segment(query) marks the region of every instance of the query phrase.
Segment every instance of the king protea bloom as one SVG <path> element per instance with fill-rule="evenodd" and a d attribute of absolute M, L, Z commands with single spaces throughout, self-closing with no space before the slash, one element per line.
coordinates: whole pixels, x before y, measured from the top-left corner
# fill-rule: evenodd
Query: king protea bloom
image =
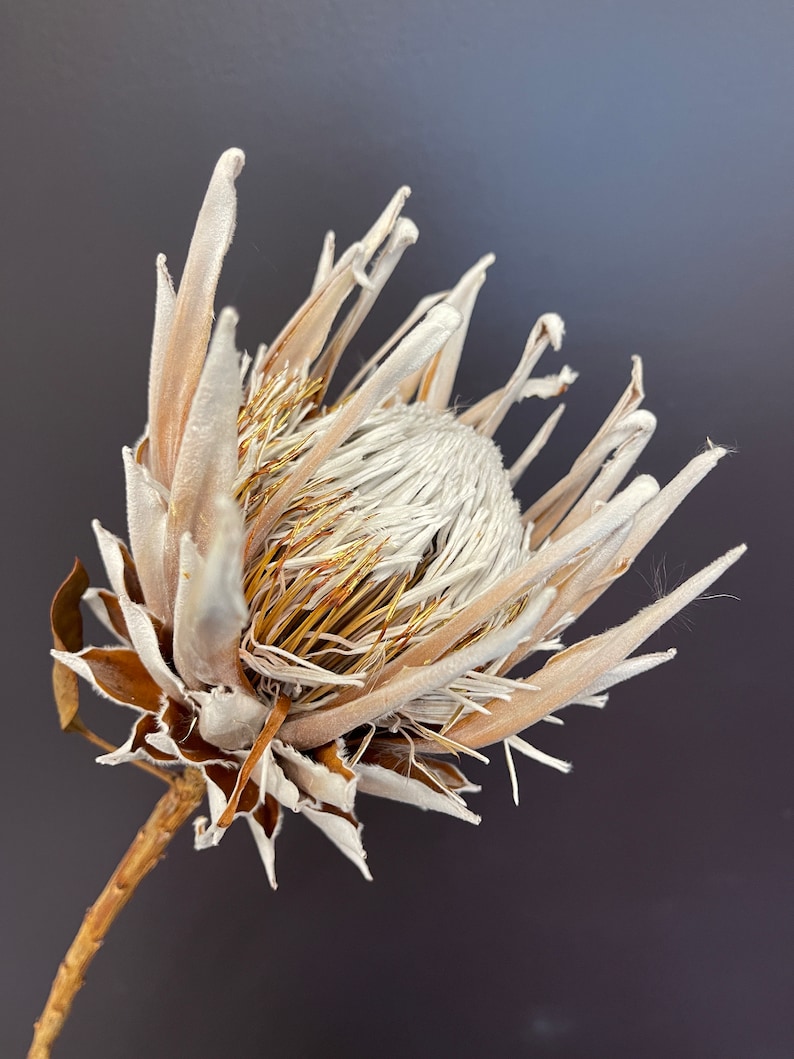
<path fill-rule="evenodd" d="M 127 743 L 98 759 L 108 765 L 137 759 L 162 769 L 198 769 L 206 784 L 210 817 L 195 821 L 196 847 L 215 846 L 236 817 L 247 820 L 274 886 L 274 843 L 286 810 L 305 815 L 368 875 L 356 811 L 359 792 L 394 799 L 477 822 L 463 795 L 476 789 L 458 768 L 462 757 L 502 743 L 517 799 L 513 751 L 568 770 L 519 734 L 572 703 L 603 705 L 608 688 L 672 658 L 675 651 L 633 654 L 650 635 L 712 583 L 743 551 L 736 548 L 618 627 L 564 647 L 571 624 L 620 576 L 693 487 L 715 466 L 726 450 L 709 444 L 663 489 L 647 474 L 626 481 L 655 428 L 654 416 L 643 409 L 641 363 L 635 358 L 628 388 L 564 477 L 522 513 L 514 485 L 548 440 L 564 409 L 559 404 L 514 464 L 506 468 L 493 437 L 512 405 L 528 398 L 555 398 L 576 378 L 568 366 L 541 378 L 532 374 L 546 346 L 560 349 L 564 323 L 553 313 L 538 319 L 510 379 L 462 413 L 451 407 L 456 373 L 473 307 L 492 257 L 479 260 L 450 291 L 425 298 L 367 362 L 337 400 L 328 397 L 334 371 L 418 229 L 401 214 L 409 189 L 401 188 L 364 238 L 336 258 L 333 233 L 326 236 L 310 295 L 273 341 L 250 357 L 235 348 L 236 313 L 227 307 L 213 324 L 216 284 L 236 223 L 235 181 L 245 160 L 238 149 L 220 158 L 202 206 L 178 292 L 159 257 L 146 432 L 132 449 L 124 449 L 129 547 L 96 522 L 94 527 L 110 588 L 91 589 L 78 563 L 53 602 L 57 691 L 64 726 L 78 727 L 74 673 L 136 715 Z M 83 647 L 78 608 L 81 598 L 118 641 L 113 646 Z"/>

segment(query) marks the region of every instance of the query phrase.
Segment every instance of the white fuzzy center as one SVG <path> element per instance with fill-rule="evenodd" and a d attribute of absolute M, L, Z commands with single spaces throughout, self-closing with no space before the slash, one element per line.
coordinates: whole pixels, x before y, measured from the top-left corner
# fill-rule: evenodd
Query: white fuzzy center
<path fill-rule="evenodd" d="M 352 492 L 346 517 L 341 518 L 334 536 L 337 547 L 364 528 L 367 534 L 383 542 L 379 561 L 371 576 L 378 579 L 397 573 L 413 573 L 423 560 L 427 564 L 414 591 L 424 599 L 443 593 L 453 609 L 468 602 L 526 559 L 528 545 L 519 510 L 500 453 L 493 441 L 459 422 L 451 412 L 439 412 L 419 403 L 409 405 L 399 404 L 375 411 L 361 428 L 322 466 L 322 479 Z"/>

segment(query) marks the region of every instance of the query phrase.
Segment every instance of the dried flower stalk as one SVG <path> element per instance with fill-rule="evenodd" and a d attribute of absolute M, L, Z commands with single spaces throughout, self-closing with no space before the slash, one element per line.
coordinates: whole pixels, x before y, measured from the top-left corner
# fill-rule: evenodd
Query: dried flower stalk
<path fill-rule="evenodd" d="M 656 629 L 710 586 L 744 551 L 736 548 L 618 627 L 565 648 L 561 639 L 572 624 L 627 569 L 651 537 L 726 452 L 710 444 L 664 488 L 646 474 L 623 485 L 655 429 L 656 419 L 643 408 L 642 363 L 635 357 L 628 387 L 568 473 L 522 514 L 512 489 L 555 431 L 564 407 L 558 405 L 509 470 L 492 438 L 512 406 L 526 399 L 556 398 L 577 378 L 569 366 L 542 378 L 531 375 L 546 347 L 559 350 L 565 328 L 556 313 L 538 318 L 511 379 L 460 415 L 451 408 L 456 372 L 474 304 L 493 257 L 478 261 L 450 291 L 423 299 L 400 328 L 377 350 L 335 403 L 327 395 L 335 369 L 418 230 L 401 212 L 410 191 L 401 188 L 368 233 L 337 259 L 333 232 L 326 237 L 310 295 L 270 345 L 241 358 L 235 346 L 236 313 L 224 308 L 213 327 L 214 292 L 236 222 L 235 181 L 243 165 L 242 151 L 229 150 L 219 160 L 202 207 L 178 292 L 159 257 L 147 431 L 133 448 L 124 450 L 130 547 L 94 523 L 110 589 L 92 589 L 79 562 L 56 594 L 52 609 L 56 695 L 62 726 L 97 740 L 78 717 L 77 676 L 136 715 L 128 741 L 98 759 L 107 764 L 131 761 L 163 777 L 171 786 L 89 915 L 57 977 L 30 1055 L 47 1056 L 103 933 L 206 788 L 210 815 L 195 822 L 196 848 L 215 846 L 236 817 L 245 817 L 275 887 L 275 841 L 286 809 L 308 818 L 369 878 L 355 803 L 359 791 L 478 821 L 462 797 L 476 789 L 451 760 L 502 742 L 517 802 L 514 750 L 566 772 L 570 766 L 531 745 L 518 734 L 570 704 L 603 705 L 608 688 L 674 657 L 674 651 L 632 654 Z M 117 641 L 109 647 L 83 647 L 80 601 L 88 605 Z M 530 667 L 524 678 L 509 676 L 517 664 Z"/>
<path fill-rule="evenodd" d="M 143 878 L 156 866 L 173 836 L 197 808 L 204 796 L 204 781 L 197 769 L 188 769 L 176 776 L 114 871 L 102 892 L 86 914 L 80 928 L 58 970 L 42 1015 L 35 1024 L 33 1041 L 27 1059 L 47 1059 L 69 1015 L 74 998 L 83 984 L 87 970 L 113 922 L 133 895 Z"/>

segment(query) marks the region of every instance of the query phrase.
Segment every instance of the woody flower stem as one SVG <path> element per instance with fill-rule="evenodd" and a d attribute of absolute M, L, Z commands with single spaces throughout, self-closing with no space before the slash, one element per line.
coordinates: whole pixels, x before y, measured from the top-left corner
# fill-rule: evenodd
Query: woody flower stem
<path fill-rule="evenodd" d="M 182 775 L 176 776 L 127 850 L 96 901 L 89 909 L 58 970 L 42 1014 L 35 1024 L 33 1039 L 27 1059 L 49 1059 L 52 1049 L 69 1015 L 75 996 L 84 983 L 86 972 L 112 924 L 130 899 L 143 879 L 154 869 L 177 830 L 184 824 L 200 803 L 206 789 L 202 774 L 196 769 L 189 768 Z"/>

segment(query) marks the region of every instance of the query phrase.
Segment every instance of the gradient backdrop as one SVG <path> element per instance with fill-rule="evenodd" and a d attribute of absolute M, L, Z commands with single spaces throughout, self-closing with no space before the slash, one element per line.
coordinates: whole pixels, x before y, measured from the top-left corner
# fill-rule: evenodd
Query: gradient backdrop
<path fill-rule="evenodd" d="M 680 648 L 675 663 L 616 690 L 606 712 L 572 709 L 564 729 L 541 725 L 539 745 L 576 763 L 569 777 L 521 760 L 522 806 L 513 808 L 500 749 L 490 769 L 475 767 L 481 828 L 362 798 L 372 885 L 302 820 L 288 820 L 279 847 L 280 891 L 271 894 L 246 827 L 234 828 L 217 851 L 196 855 L 185 832 L 119 922 L 95 963 L 58 1050 L 59 1059 L 459 1056 L 679 1059 L 792 1059 L 792 978 L 791 591 L 792 191 L 793 10 L 788 2 L 535 2 L 531 0 L 297 0 L 110 0 L 0 3 L 0 315 L 4 330 L 3 438 L 4 690 L 1 1056 L 21 1056 L 59 960 L 79 921 L 161 790 L 133 768 L 100 769 L 87 743 L 59 734 L 49 688 L 47 606 L 76 552 L 101 579 L 89 519 L 125 533 L 120 449 L 143 429 L 156 252 L 164 249 L 177 276 L 208 177 L 223 147 L 245 147 L 238 230 L 219 296 L 241 310 L 241 343 L 269 340 L 308 289 L 326 226 L 346 245 L 362 233 L 400 182 L 415 188 L 408 212 L 423 232 L 349 359 L 356 365 L 424 293 L 449 285 L 485 250 L 497 253 L 469 337 L 458 393 L 471 401 L 507 377 L 537 314 L 556 309 L 569 326 L 563 358 L 582 372 L 557 435 L 521 488 L 525 502 L 566 469 L 626 383 L 631 353 L 645 356 L 648 400 L 660 426 L 639 467 L 666 481 L 709 437 L 738 446 L 584 624 L 583 633 L 606 627 L 654 597 L 655 570 L 668 586 L 742 539 L 752 550 L 715 591 L 742 597 L 703 600 L 650 644 Z M 514 411 L 500 440 L 512 459 L 548 410 L 547 406 Z M 86 694 L 87 718 L 111 738 L 123 738 L 128 719 Z"/>

